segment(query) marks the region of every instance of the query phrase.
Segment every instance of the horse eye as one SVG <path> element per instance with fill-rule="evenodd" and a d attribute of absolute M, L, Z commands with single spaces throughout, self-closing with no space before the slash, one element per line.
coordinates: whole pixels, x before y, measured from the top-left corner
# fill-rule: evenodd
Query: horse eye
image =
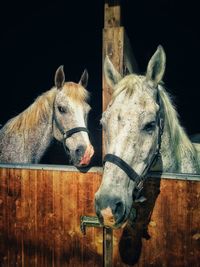
<path fill-rule="evenodd" d="M 143 130 L 148 133 L 152 133 L 153 129 L 154 131 L 156 127 L 156 123 L 157 122 L 153 121 L 149 123 L 148 123 L 144 126 Z"/>
<path fill-rule="evenodd" d="M 58 109 L 60 113 L 66 113 L 66 109 L 63 107 L 62 106 L 58 106 Z"/>

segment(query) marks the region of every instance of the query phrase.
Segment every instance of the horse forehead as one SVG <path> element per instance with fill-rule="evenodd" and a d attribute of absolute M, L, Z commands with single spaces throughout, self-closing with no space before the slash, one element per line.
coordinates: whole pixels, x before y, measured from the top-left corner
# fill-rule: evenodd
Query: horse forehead
<path fill-rule="evenodd" d="M 63 87 L 58 93 L 58 97 L 59 101 L 61 99 L 59 98 L 70 99 L 70 101 L 77 102 L 80 104 L 86 103 L 89 97 L 89 94 L 87 90 L 80 84 L 72 82 L 66 82 Z"/>
<path fill-rule="evenodd" d="M 74 92 L 73 93 L 69 90 L 66 89 L 68 88 L 64 88 L 58 92 L 56 96 L 56 102 L 62 105 L 68 106 L 74 108 L 78 107 L 82 107 L 89 106 L 89 105 L 86 100 L 86 97 L 82 96 L 79 95 Z"/>
<path fill-rule="evenodd" d="M 118 99 L 116 97 L 116 101 L 109 107 L 108 108 L 108 113 L 120 113 L 121 115 L 124 114 L 127 116 L 127 114 L 131 114 L 130 115 L 134 114 L 147 113 L 145 114 L 152 113 L 156 113 L 159 108 L 158 104 L 156 102 L 150 94 L 143 92 L 138 93 L 140 94 L 135 94 L 130 97 L 127 97 L 125 94 L 123 95 Z"/>

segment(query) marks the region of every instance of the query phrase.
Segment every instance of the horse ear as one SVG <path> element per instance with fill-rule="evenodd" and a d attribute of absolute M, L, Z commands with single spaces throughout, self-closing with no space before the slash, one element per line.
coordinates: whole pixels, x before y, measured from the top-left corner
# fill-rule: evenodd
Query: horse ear
<path fill-rule="evenodd" d="M 147 68 L 147 72 L 146 74 L 147 80 L 151 80 L 157 84 L 162 80 L 165 70 L 166 60 L 166 56 L 163 48 L 160 44 L 154 54 L 151 58 L 148 64 Z"/>
<path fill-rule="evenodd" d="M 122 78 L 121 74 L 116 70 L 114 66 L 110 60 L 108 56 L 106 56 L 104 63 L 104 73 L 106 80 L 106 81 L 111 88 L 113 88 Z"/>
<path fill-rule="evenodd" d="M 87 69 L 85 69 L 80 79 L 79 84 L 81 84 L 85 89 L 87 87 L 88 83 L 88 77 L 89 77 Z"/>
<path fill-rule="evenodd" d="M 54 80 L 55 82 L 55 87 L 56 85 L 57 89 L 61 89 L 63 86 L 65 81 L 65 77 L 64 70 L 63 71 L 64 66 L 62 64 L 56 71 Z"/>

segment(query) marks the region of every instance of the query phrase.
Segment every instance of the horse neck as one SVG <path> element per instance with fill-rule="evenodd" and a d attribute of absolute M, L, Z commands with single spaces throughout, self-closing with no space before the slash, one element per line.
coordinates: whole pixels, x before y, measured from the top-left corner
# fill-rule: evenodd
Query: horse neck
<path fill-rule="evenodd" d="M 15 157 L 18 162 L 22 162 L 37 163 L 41 158 L 45 151 L 49 145 L 53 138 L 52 128 L 53 110 L 53 103 L 55 98 L 56 90 L 53 88 L 37 98 L 35 102 L 19 115 L 12 119 L 5 125 L 4 134 L 4 139 L 3 143 L 5 144 L 9 141 L 5 140 L 7 139 L 11 140 L 8 148 L 4 147 L 5 153 L 9 154 L 12 149 L 12 161 L 15 162 Z M 14 150 L 17 153 L 13 153 Z"/>
<path fill-rule="evenodd" d="M 162 170 L 165 171 L 172 172 L 191 173 L 199 171 L 199 167 L 198 165 L 196 151 L 184 130 L 181 126 L 178 117 L 178 115 L 168 94 L 163 86 L 159 85 L 158 90 L 160 99 L 161 109 L 165 122 L 163 134 L 161 140 L 161 150 L 160 148 L 162 163 Z"/>
<path fill-rule="evenodd" d="M 160 151 L 161 157 L 161 162 L 162 166 L 160 166 L 164 172 L 165 171 L 171 172 L 175 171 L 176 168 L 177 170 L 177 162 L 175 158 L 175 152 L 173 148 L 175 148 L 172 146 L 171 148 L 171 140 L 170 135 L 167 129 L 166 124 L 164 127 L 163 135 L 162 135 Z"/>
<path fill-rule="evenodd" d="M 38 162 L 50 144 L 53 138 L 53 128 L 52 124 L 53 120 L 53 105 L 56 93 L 56 89 L 51 89 L 41 96 L 41 103 L 44 97 L 44 101 L 46 101 L 49 103 L 46 103 L 48 107 L 46 110 L 44 107 L 44 112 L 41 117 L 32 128 L 29 132 L 30 134 L 30 139 L 34 139 L 32 146 L 33 147 L 32 151 L 34 151 L 34 158 L 35 162 Z M 37 109 L 37 104 L 36 107 Z"/>
<path fill-rule="evenodd" d="M 197 156 L 195 149 L 192 144 L 189 140 L 183 128 L 179 125 L 177 125 L 177 131 L 179 131 L 180 132 L 178 137 L 176 141 L 173 140 L 176 139 L 171 137 L 170 131 L 167 124 L 165 124 L 163 133 L 162 138 L 160 152 L 161 156 L 162 170 L 166 172 L 192 173 L 196 173 L 199 172 L 199 166 Z"/>

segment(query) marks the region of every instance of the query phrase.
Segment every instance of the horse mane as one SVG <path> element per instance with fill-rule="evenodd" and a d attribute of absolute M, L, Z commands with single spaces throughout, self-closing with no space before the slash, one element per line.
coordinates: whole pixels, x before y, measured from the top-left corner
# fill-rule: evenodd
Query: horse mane
<path fill-rule="evenodd" d="M 59 90 L 55 87 L 53 87 L 53 88 L 36 98 L 36 100 L 26 109 L 18 115 L 10 120 L 9 121 L 6 125 L 5 129 L 5 133 L 16 132 L 21 132 L 25 130 L 26 129 L 32 129 L 36 126 L 37 126 L 39 122 L 43 121 L 47 118 L 49 113 L 52 109 L 53 108 L 53 104 L 57 90 Z M 89 98 L 89 93 L 84 87 L 79 84 L 78 84 L 71 82 L 66 82 L 63 86 L 62 91 L 68 96 L 73 100 L 71 101 L 75 101 L 81 104 Z"/>
<path fill-rule="evenodd" d="M 142 88 L 141 84 L 142 85 L 141 81 L 144 80 L 144 76 L 140 75 L 132 74 L 130 74 L 126 76 L 115 86 L 114 91 L 112 97 L 112 101 L 114 101 L 114 100 L 121 92 L 126 91 L 128 97 L 130 97 L 134 92 L 134 91 L 139 89 L 140 91 Z"/>
<path fill-rule="evenodd" d="M 34 128 L 34 126 L 38 125 L 38 122 L 44 120 L 47 116 L 49 114 L 49 110 L 52 109 L 53 103 L 57 89 L 56 88 L 52 88 L 52 89 L 44 93 L 38 97 L 36 99 L 31 105 L 18 115 L 13 118 L 9 120 L 5 127 L 5 133 L 16 132 L 21 132 L 25 130 L 31 128 L 29 129 Z"/>
<path fill-rule="evenodd" d="M 193 159 L 197 157 L 197 152 L 195 148 L 189 138 L 184 129 L 181 125 L 179 120 L 179 116 L 172 102 L 171 98 L 167 92 L 166 91 L 163 85 L 158 85 L 158 92 L 163 105 L 163 108 L 165 120 L 165 125 L 167 125 L 169 130 L 171 144 L 174 150 L 177 161 L 178 162 L 179 162 L 181 157 L 182 158 L 186 155 L 190 154 L 190 157 Z"/>

